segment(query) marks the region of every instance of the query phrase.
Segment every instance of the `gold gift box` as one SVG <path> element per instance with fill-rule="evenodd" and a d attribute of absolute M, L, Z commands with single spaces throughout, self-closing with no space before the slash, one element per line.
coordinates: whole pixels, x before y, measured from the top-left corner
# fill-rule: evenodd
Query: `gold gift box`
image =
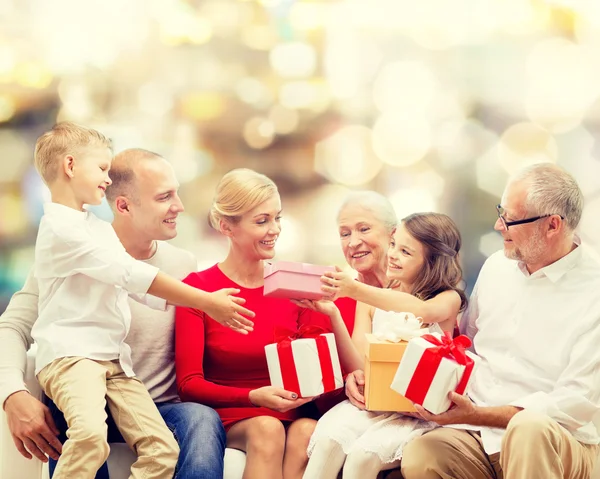
<path fill-rule="evenodd" d="M 366 341 L 365 384 L 364 393 L 366 409 L 372 411 L 414 412 L 415 410 L 412 402 L 390 388 L 399 364 L 408 343 L 404 340 L 396 343 L 375 338 L 372 334 L 366 334 Z"/>

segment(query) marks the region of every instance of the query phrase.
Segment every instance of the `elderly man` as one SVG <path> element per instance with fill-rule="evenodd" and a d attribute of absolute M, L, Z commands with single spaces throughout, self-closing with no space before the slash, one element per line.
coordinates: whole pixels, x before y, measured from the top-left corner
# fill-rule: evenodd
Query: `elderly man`
<path fill-rule="evenodd" d="M 177 479 L 222 477 L 225 434 L 219 417 L 213 409 L 199 404 L 179 402 L 176 390 L 174 356 L 174 308 L 170 308 L 165 312 L 155 311 L 130 300 L 132 319 L 127 341 L 131 347 L 134 370 L 149 391 L 166 423 L 176 436 L 180 447 L 180 454 L 176 475 Z M 178 195 L 179 186 L 170 163 L 158 155 L 139 148 L 122 151 L 114 158 L 110 174 L 112 185 L 107 191 L 107 199 L 114 213 L 113 227 L 128 253 L 135 258 L 149 263 L 176 278 L 183 278 L 197 269 L 197 261 L 190 253 L 163 242 L 177 236 L 177 215 L 184 210 Z M 33 455 L 46 462 L 46 455 L 56 461 L 61 450 L 61 443 L 57 438 L 58 430 L 47 407 L 28 394 L 23 381 L 23 374 L 27 350 L 31 343 L 31 329 L 37 318 L 38 291 L 36 281 L 30 275 L 23 289 L 14 295 L 7 309 L 0 319 L 0 397 L 15 444 L 22 455 L 29 458 Z M 98 477 L 107 472 L 101 470 Z"/>
<path fill-rule="evenodd" d="M 583 202 L 582 194 L 575 180 L 560 167 L 546 163 L 528 167 L 511 178 L 502 198 L 495 227 L 504 237 L 504 251 L 491 256 L 482 267 L 467 314 L 461 322 L 461 330 L 471 338 L 481 361 L 470 386 L 468 398 L 451 393 L 455 407 L 441 415 L 431 415 L 422 408 L 417 408 L 423 417 L 443 425 L 461 425 L 436 429 L 410 443 L 405 449 L 401 469 L 404 479 L 454 478 L 469 479 L 497 477 L 530 479 L 589 478 L 598 453 L 599 438 L 591 418 L 600 410 L 600 265 L 574 233 L 581 217 Z"/>

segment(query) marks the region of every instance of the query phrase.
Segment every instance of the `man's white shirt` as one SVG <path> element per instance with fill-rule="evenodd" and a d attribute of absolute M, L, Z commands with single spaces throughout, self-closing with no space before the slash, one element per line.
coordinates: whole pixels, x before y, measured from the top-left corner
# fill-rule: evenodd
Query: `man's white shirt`
<path fill-rule="evenodd" d="M 164 300 L 145 294 L 158 273 L 158 268 L 132 258 L 125 250 L 111 225 L 88 212 L 78 211 L 56 203 L 44 204 L 45 213 L 40 223 L 35 251 L 34 275 L 39 287 L 39 316 L 32 329 L 32 337 L 38 345 L 36 360 L 36 374 L 53 360 L 63 357 L 80 356 L 96 360 L 118 360 L 127 376 L 133 376 L 130 347 L 124 341 L 130 328 L 131 316 L 128 300 L 128 295 L 154 308 L 164 310 L 167 304 Z"/>
<path fill-rule="evenodd" d="M 582 244 L 556 262 L 530 275 L 523 263 L 508 259 L 501 250 L 491 256 L 483 266 L 474 289 L 467 312 L 461 321 L 460 330 L 473 340 L 474 349 L 481 359 L 467 392 L 478 406 L 499 406 L 510 405 L 538 411 L 551 417 L 573 434 L 576 439 L 586 444 L 598 444 L 600 440 L 592 419 L 600 409 L 600 264 L 594 255 Z M 480 430 L 485 450 L 489 454 L 499 452 L 504 429 L 464 426 L 457 427 Z"/>

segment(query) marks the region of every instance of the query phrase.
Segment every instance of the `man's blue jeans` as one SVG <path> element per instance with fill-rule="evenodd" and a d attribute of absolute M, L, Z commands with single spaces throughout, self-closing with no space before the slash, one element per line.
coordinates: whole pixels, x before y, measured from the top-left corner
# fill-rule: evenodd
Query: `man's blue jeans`
<path fill-rule="evenodd" d="M 225 432 L 218 414 L 210 407 L 195 403 L 188 402 L 182 403 L 168 402 L 156 404 L 158 409 L 169 428 L 173 433 L 180 447 L 180 453 L 176 471 L 175 479 L 211 479 L 223 477 L 226 437 Z M 59 439 L 65 442 L 67 425 L 62 414 L 51 401 L 47 400 L 57 426 L 61 432 Z M 124 442 L 110 416 L 108 422 L 108 442 Z M 110 479 L 106 462 L 98 471 L 95 479 Z M 56 466 L 56 461 L 49 459 L 50 478 Z"/>

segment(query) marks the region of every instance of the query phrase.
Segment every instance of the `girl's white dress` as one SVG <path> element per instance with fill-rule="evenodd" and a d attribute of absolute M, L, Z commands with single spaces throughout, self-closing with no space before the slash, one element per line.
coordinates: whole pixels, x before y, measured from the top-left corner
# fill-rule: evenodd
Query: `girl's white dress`
<path fill-rule="evenodd" d="M 413 439 L 438 426 L 434 423 L 406 416 L 393 412 L 376 412 L 361 410 L 351 404 L 349 400 L 345 400 L 331 409 L 319 420 L 309 443 L 307 453 L 310 458 L 316 444 L 324 439 L 330 439 L 340 444 L 346 456 L 354 451 L 370 452 L 378 455 L 383 464 L 394 462 L 401 459 L 404 446 Z M 372 321 L 374 333 L 378 332 L 378 326 L 382 325 L 378 318 L 378 314 L 382 312 L 376 308 Z M 428 329 L 432 332 L 442 332 L 438 325 L 434 324 Z"/>

